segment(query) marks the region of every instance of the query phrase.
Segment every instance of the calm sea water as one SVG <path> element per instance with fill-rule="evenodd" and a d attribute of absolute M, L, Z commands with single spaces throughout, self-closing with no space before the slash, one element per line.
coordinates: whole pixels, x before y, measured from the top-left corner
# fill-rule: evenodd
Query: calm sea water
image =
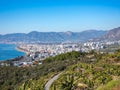
<path fill-rule="evenodd" d="M 23 56 L 25 54 L 22 52 L 18 51 L 14 48 L 16 48 L 16 45 L 8 44 L 0 44 L 0 60 L 6 60 L 14 58 L 19 56 Z"/>

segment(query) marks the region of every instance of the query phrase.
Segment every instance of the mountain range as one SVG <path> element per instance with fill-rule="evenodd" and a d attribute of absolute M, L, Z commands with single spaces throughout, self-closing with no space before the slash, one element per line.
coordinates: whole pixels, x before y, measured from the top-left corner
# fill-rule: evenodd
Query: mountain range
<path fill-rule="evenodd" d="M 0 35 L 0 42 L 64 42 L 68 41 L 75 42 L 81 42 L 86 41 L 90 39 L 97 38 L 103 36 L 106 32 L 107 31 L 97 30 L 86 30 L 88 31 L 77 32 L 73 32 L 69 31 L 65 32 L 41 32 L 33 31 L 29 33 L 25 34 L 27 33 L 17 33 L 2 35 Z"/>
<path fill-rule="evenodd" d="M 106 31 L 100 30 L 90 30 L 79 32 L 73 32 L 69 31 L 65 32 L 41 32 L 33 31 L 29 33 L 25 34 L 27 33 L 15 33 L 3 35 L 0 35 L 0 43 L 3 42 L 22 42 L 27 43 L 36 42 L 49 43 L 53 42 L 51 43 L 56 42 L 68 42 L 66 41 L 73 42 L 83 42 L 87 41 L 91 39 L 93 40 L 97 39 L 102 40 L 120 40 L 120 27 L 116 28 Z"/>

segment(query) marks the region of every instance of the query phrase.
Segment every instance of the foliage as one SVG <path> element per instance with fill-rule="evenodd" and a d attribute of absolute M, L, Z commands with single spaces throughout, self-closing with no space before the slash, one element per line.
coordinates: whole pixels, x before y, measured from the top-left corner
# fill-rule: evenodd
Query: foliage
<path fill-rule="evenodd" d="M 114 78 L 115 76 L 117 80 L 120 76 L 120 64 L 119 66 L 120 61 L 119 56 L 120 58 L 120 54 L 119 50 L 113 54 L 101 54 L 98 52 L 91 51 L 90 53 L 78 52 L 75 51 L 66 53 L 65 54 L 61 54 L 54 57 L 50 57 L 44 60 L 42 65 L 26 67 L 20 67 L 8 66 L 0 67 L 0 89 L 3 90 L 43 90 L 44 88 L 45 83 L 52 77 L 56 74 L 62 71 L 63 72 L 59 78 L 59 79 L 55 81 L 52 85 L 50 89 L 53 90 L 81 90 L 79 89 L 86 90 L 93 90 L 98 88 L 99 86 L 104 85 L 105 85 L 112 80 L 114 80 Z"/>
<path fill-rule="evenodd" d="M 120 79 L 116 80 L 113 80 L 104 85 L 101 85 L 101 86 L 96 89 L 98 90 L 111 90 L 115 87 L 119 85 L 120 85 Z"/>
<path fill-rule="evenodd" d="M 65 54 L 58 55 L 54 57 L 46 58 L 48 59 L 44 60 L 42 65 L 28 67 L 23 67 L 25 68 L 21 67 L 7 66 L 1 66 L 0 69 L 0 89 L 5 90 L 11 90 L 15 89 L 24 82 L 25 82 L 26 85 L 27 83 L 30 84 L 30 80 L 32 83 L 32 81 L 42 79 L 40 78 L 48 75 L 48 74 L 53 72 L 55 73 L 59 72 L 63 70 L 68 66 L 72 65 L 73 63 L 77 63 L 79 55 L 82 55 L 78 52 L 72 51 L 74 52 L 70 52 Z M 28 84 L 27 86 L 29 86 Z"/>
<path fill-rule="evenodd" d="M 51 87 L 50 90 L 95 90 L 96 89 L 100 86 L 106 85 L 105 88 L 105 89 L 103 88 L 99 90 L 111 90 L 109 89 L 111 88 L 116 86 L 116 84 L 119 84 L 120 86 L 120 83 L 118 83 L 120 76 L 120 65 L 116 63 L 120 63 L 119 60 L 120 62 L 119 58 L 120 54 L 119 49 L 118 51 L 112 54 L 105 54 L 103 55 L 99 54 L 99 55 L 92 51 L 88 54 L 87 53 L 86 56 L 87 58 L 89 54 L 89 59 L 90 57 L 91 59 L 91 55 L 90 54 L 94 54 L 94 58 L 97 60 L 93 63 L 90 63 L 82 62 L 75 64 L 66 69 L 63 73 L 59 78 L 59 79 L 54 82 Z M 70 80 L 69 78 L 72 74 L 72 78 Z M 70 89 L 66 88 L 70 86 L 71 86 Z M 108 89 L 106 88 L 110 88 Z M 54 89 L 53 88 L 54 86 Z"/>

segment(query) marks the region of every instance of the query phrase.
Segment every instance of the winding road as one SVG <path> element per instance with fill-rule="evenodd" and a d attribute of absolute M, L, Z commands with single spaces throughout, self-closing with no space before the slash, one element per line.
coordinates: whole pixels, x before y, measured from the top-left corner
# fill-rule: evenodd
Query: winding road
<path fill-rule="evenodd" d="M 45 85 L 44 90 L 49 90 L 50 87 L 54 81 L 58 79 L 58 77 L 63 73 L 60 73 L 56 75 L 48 81 Z"/>

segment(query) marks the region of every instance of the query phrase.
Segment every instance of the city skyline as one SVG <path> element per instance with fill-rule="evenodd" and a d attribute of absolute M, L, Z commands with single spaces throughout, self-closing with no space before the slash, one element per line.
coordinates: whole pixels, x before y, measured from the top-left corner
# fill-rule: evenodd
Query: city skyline
<path fill-rule="evenodd" d="M 32 31 L 45 32 L 64 32 L 69 31 L 76 32 L 80 32 L 84 30 L 94 29 L 101 30 L 109 30 L 120 26 L 119 24 L 120 22 L 120 1 L 118 0 L 0 0 L 0 34 L 15 33 L 28 33 Z"/>

